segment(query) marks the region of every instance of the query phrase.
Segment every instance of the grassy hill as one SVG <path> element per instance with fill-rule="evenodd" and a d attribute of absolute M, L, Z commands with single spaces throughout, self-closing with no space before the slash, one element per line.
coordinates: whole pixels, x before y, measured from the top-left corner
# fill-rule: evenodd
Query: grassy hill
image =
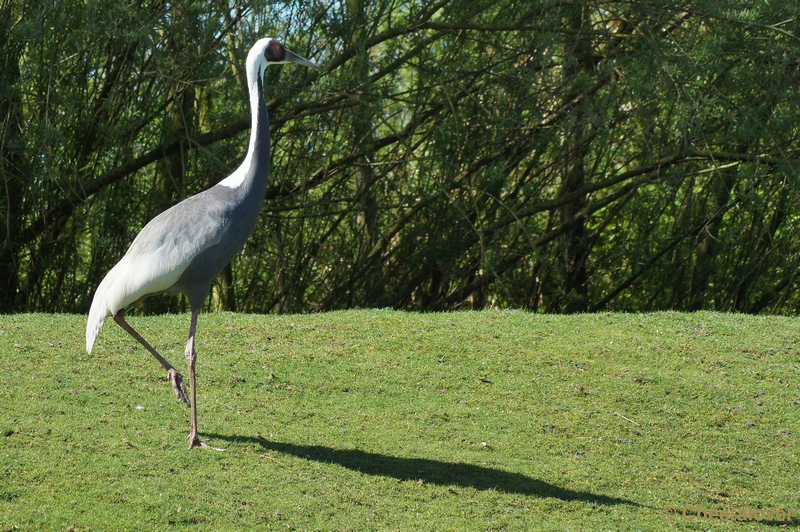
<path fill-rule="evenodd" d="M 189 408 L 175 400 L 162 368 L 112 321 L 106 323 L 91 356 L 83 351 L 85 317 L 68 315 L 0 315 L 0 530 L 228 530 L 565 530 L 764 529 L 800 525 L 800 380 L 798 319 L 705 313 L 609 314 L 559 316 L 499 311 L 429 314 L 366 310 L 299 316 L 201 315 L 198 340 L 198 402 L 201 437 L 226 451 L 187 450 Z M 184 374 L 183 350 L 189 315 L 129 320 Z"/>

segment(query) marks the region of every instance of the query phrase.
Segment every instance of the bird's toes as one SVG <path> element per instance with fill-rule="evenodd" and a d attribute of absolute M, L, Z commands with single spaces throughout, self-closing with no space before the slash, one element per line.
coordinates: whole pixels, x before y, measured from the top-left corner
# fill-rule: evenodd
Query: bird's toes
<path fill-rule="evenodd" d="M 178 371 L 172 368 L 168 372 L 168 377 L 169 379 L 177 399 L 184 402 L 188 405 L 191 405 L 185 384 L 184 383 L 182 377 Z"/>
<path fill-rule="evenodd" d="M 190 438 L 189 450 L 190 450 L 196 447 L 212 450 L 220 452 L 224 452 L 226 450 L 223 448 L 219 448 L 211 446 L 202 441 L 195 437 L 194 439 Z"/>

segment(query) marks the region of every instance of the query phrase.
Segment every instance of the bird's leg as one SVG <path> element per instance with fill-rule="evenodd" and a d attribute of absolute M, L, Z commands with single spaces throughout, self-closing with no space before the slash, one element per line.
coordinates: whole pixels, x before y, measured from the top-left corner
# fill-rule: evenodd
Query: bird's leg
<path fill-rule="evenodd" d="M 191 317 L 189 337 L 187 343 L 185 353 L 188 365 L 191 400 L 191 428 L 188 437 L 190 442 L 189 449 L 200 446 L 201 447 L 219 451 L 225 451 L 223 449 L 212 447 L 201 441 L 198 435 L 197 410 L 196 395 L 196 377 L 195 366 L 197 355 L 195 348 L 194 349 L 196 328 L 199 311 L 193 311 Z"/>
<path fill-rule="evenodd" d="M 177 398 L 191 405 L 184 382 L 180 373 L 172 366 L 129 324 L 124 320 L 124 310 L 119 310 L 113 317 L 116 323 L 131 335 L 151 353 L 168 372 L 168 377 Z"/>
<path fill-rule="evenodd" d="M 195 366 L 197 355 L 194 346 L 196 328 L 198 313 L 193 311 L 191 317 L 189 336 L 186 347 L 185 354 L 188 366 L 189 374 L 191 401 L 191 429 L 189 435 L 190 445 L 190 449 L 201 444 L 198 436 L 197 425 L 196 396 L 196 383 Z"/>

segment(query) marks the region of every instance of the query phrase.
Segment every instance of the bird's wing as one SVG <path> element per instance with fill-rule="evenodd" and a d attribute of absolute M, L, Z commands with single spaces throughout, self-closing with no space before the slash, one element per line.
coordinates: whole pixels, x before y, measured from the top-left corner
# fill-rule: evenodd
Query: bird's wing
<path fill-rule="evenodd" d="M 131 294 L 124 299 L 134 298 L 124 304 L 129 304 L 148 294 L 160 292 L 169 289 L 179 278 L 195 257 L 208 248 L 219 243 L 230 226 L 230 220 L 224 209 L 214 205 L 204 204 L 200 194 L 187 199 L 161 214 L 149 222 L 135 239 L 122 261 L 128 264 L 124 281 L 126 293 Z"/>
<path fill-rule="evenodd" d="M 87 325 L 87 351 L 91 351 L 91 347 L 106 317 L 110 316 L 147 295 L 165 291 L 175 284 L 194 258 L 204 250 L 220 242 L 230 226 L 230 220 L 224 206 L 202 202 L 203 193 L 191 197 L 163 212 L 150 221 L 136 237 L 123 258 L 110 270 L 97 289 L 92 304 Z"/>

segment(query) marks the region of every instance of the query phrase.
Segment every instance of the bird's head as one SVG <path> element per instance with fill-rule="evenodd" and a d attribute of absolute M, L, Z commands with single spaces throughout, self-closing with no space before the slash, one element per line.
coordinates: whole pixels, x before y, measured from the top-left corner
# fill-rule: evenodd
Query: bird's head
<path fill-rule="evenodd" d="M 272 38 L 262 38 L 252 47 L 248 55 L 247 62 L 247 70 L 248 78 L 251 84 L 255 83 L 258 78 L 263 76 L 264 71 L 267 66 L 273 64 L 279 64 L 294 63 L 316 69 L 320 69 L 316 64 L 294 53 L 286 48 L 278 41 Z"/>

